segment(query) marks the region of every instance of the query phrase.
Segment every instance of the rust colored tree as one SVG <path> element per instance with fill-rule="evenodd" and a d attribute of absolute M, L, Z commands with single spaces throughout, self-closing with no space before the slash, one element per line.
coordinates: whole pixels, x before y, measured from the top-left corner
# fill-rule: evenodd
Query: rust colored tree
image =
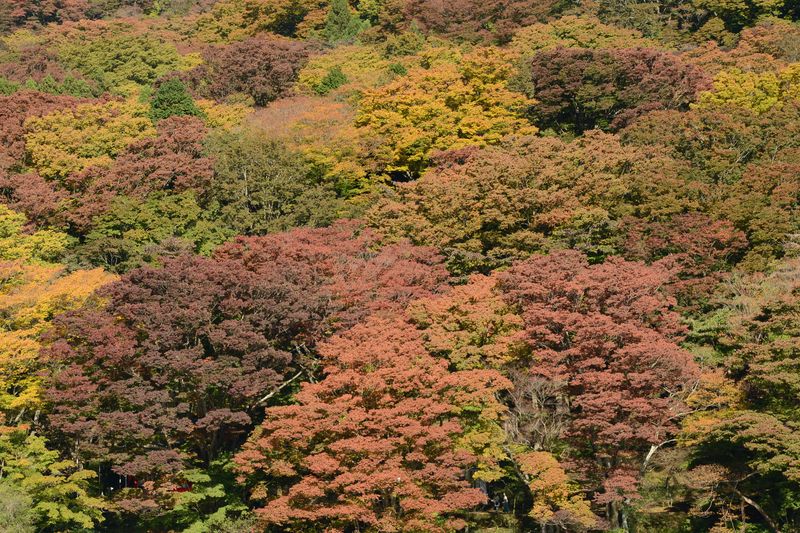
<path fill-rule="evenodd" d="M 670 310 L 671 301 L 658 291 L 670 275 L 665 269 L 612 258 L 602 264 L 590 266 L 583 255 L 572 250 L 525 260 L 500 276 L 509 301 L 520 305 L 525 324 L 521 337 L 530 344 L 533 355 L 531 379 L 545 379 L 559 385 L 549 403 L 568 407 L 568 423 L 563 435 L 569 448 L 562 459 L 571 471 L 579 475 L 585 489 L 594 495 L 595 502 L 607 505 L 606 516 L 613 526 L 620 526 L 624 519 L 624 504 L 638 497 L 637 484 L 647 456 L 670 438 L 685 407 L 682 398 L 699 373 L 691 355 L 676 344 L 682 333 L 677 314 Z"/>
<path fill-rule="evenodd" d="M 454 512 L 468 510 L 485 501 L 485 495 L 464 481 L 464 472 L 477 460 L 467 449 L 459 449 L 458 440 L 464 432 L 464 417 L 485 410 L 497 410 L 495 393 L 508 385 L 505 379 L 494 370 L 448 371 L 446 360 L 433 358 L 425 349 L 421 334 L 402 319 L 373 317 L 320 347 L 326 375 L 322 382 L 305 384 L 296 397 L 298 404 L 267 409 L 267 417 L 235 459 L 242 476 L 256 484 L 253 497 L 266 502 L 255 511 L 266 524 L 297 530 L 311 524 L 336 530 L 445 532 L 466 525 L 452 516 Z"/>

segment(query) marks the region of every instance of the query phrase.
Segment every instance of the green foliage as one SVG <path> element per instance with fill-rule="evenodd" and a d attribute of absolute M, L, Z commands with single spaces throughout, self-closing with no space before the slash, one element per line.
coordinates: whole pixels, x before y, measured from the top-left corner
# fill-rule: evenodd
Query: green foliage
<path fill-rule="evenodd" d="M 0 76 L 0 95 L 9 95 L 15 93 L 19 88 L 19 84 L 16 83 L 9 80 L 4 77 Z"/>
<path fill-rule="evenodd" d="M 329 225 L 343 206 L 331 185 L 323 183 L 302 157 L 289 151 L 281 144 L 258 132 L 245 130 L 239 132 L 218 134 L 209 140 L 209 154 L 216 159 L 215 178 L 210 195 L 209 208 L 218 213 L 219 220 L 237 233 L 256 234 L 278 231 L 300 226 L 316 227 Z"/>
<path fill-rule="evenodd" d="M 29 495 L 13 484 L 7 481 L 0 481 L 0 530 L 9 533 L 33 533 L 35 530 L 34 522 L 35 518 L 33 511 L 33 502 Z"/>
<path fill-rule="evenodd" d="M 91 496 L 89 490 L 92 479 L 96 477 L 96 472 L 81 469 L 71 461 L 60 461 L 58 452 L 48 449 L 44 438 L 20 428 L 0 427 L 0 462 L 3 466 L 1 486 L 7 483 L 29 498 L 17 497 L 16 512 L 9 518 L 0 516 L 0 520 L 12 518 L 22 527 L 27 519 L 25 505 L 28 498 L 32 504 L 29 512 L 33 513 L 39 532 L 46 529 L 59 530 L 92 529 L 96 524 L 103 521 L 103 511 L 108 507 L 101 499 Z"/>
<path fill-rule="evenodd" d="M 351 11 L 348 0 L 331 0 L 330 7 L 327 16 L 323 33 L 328 43 L 335 44 L 352 42 L 358 34 L 369 26 L 368 22 L 360 20 L 358 16 Z"/>
<path fill-rule="evenodd" d="M 338 65 L 331 68 L 323 79 L 317 84 L 313 86 L 315 92 L 320 95 L 324 95 L 335 89 L 340 87 L 348 81 L 346 76 Z"/>
<path fill-rule="evenodd" d="M 754 24 L 760 17 L 780 14 L 786 4 L 786 0 L 695 0 L 694 2 L 697 7 L 708 10 L 723 20 L 728 29 L 735 31 L 739 31 L 745 26 Z"/>
<path fill-rule="evenodd" d="M 37 82 L 30 78 L 23 86 L 27 89 L 36 90 L 42 92 L 60 95 L 67 95 L 88 98 L 98 96 L 98 91 L 96 90 L 84 80 L 70 76 L 66 76 L 62 82 L 58 82 L 51 76 L 47 74 L 41 81 Z"/>
<path fill-rule="evenodd" d="M 144 264 L 156 262 L 160 255 L 187 252 L 192 252 L 207 255 L 234 234 L 229 228 L 220 224 L 199 206 L 192 190 L 180 194 L 154 193 L 143 202 L 129 197 L 118 197 L 106 213 L 95 218 L 93 230 L 87 234 L 85 242 L 73 252 L 77 262 L 102 266 L 112 271 L 123 272 Z"/>
<path fill-rule="evenodd" d="M 203 111 L 197 106 L 183 83 L 179 79 L 173 78 L 160 84 L 150 99 L 150 117 L 153 122 L 157 122 L 171 116 L 193 116 L 204 117 Z"/>
<path fill-rule="evenodd" d="M 79 35 L 61 45 L 58 50 L 60 60 L 67 66 L 77 70 L 89 78 L 97 82 L 102 89 L 124 94 L 126 85 L 133 83 L 143 86 L 150 85 L 160 77 L 172 71 L 178 70 L 185 65 L 174 45 L 144 34 L 119 33 L 109 32 L 109 34 L 98 36 Z"/>

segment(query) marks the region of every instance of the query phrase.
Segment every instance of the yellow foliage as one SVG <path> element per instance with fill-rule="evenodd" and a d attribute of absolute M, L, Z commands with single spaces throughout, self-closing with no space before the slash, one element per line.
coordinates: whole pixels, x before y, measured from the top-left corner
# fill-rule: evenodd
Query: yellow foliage
<path fill-rule="evenodd" d="M 70 237 L 65 234 L 49 230 L 43 230 L 28 234 L 22 233 L 26 221 L 24 215 L 14 212 L 4 205 L 0 204 L 0 261 L 4 260 L 45 261 L 53 260 L 62 254 L 70 243 Z"/>
<path fill-rule="evenodd" d="M 338 46 L 328 53 L 311 58 L 308 63 L 301 71 L 298 78 L 298 87 L 308 93 L 318 92 L 321 85 L 331 69 L 338 67 L 347 79 L 346 83 L 335 91 L 339 93 L 349 93 L 353 91 L 361 91 L 377 87 L 391 80 L 392 76 L 389 70 L 389 66 L 392 62 L 382 57 L 381 52 L 377 48 L 358 45 Z M 403 58 L 405 63 L 410 63 L 409 59 Z"/>
<path fill-rule="evenodd" d="M 576 16 L 570 15 L 547 23 L 539 23 L 522 28 L 516 32 L 509 47 L 513 51 L 521 56 L 529 56 L 539 51 L 560 48 L 581 48 L 594 49 L 643 47 L 660 48 L 661 46 L 653 40 L 644 38 L 639 31 L 604 24 L 599 20 L 590 16 Z"/>
<path fill-rule="evenodd" d="M 265 109 L 258 111 L 251 116 L 250 125 L 264 131 L 268 135 L 284 142 L 292 149 L 301 152 L 324 177 L 326 181 L 339 184 L 350 192 L 359 192 L 369 189 L 368 171 L 375 169 L 366 167 L 372 143 L 369 138 L 353 126 L 355 112 L 349 104 L 319 97 L 302 96 L 282 99 L 272 103 Z"/>
<path fill-rule="evenodd" d="M 210 11 L 198 17 L 191 29 L 191 36 L 205 42 L 229 42 L 243 39 L 261 32 L 268 31 L 276 33 L 284 33 L 285 27 L 292 25 L 292 20 L 297 22 L 295 32 L 298 37 L 306 36 L 310 31 L 323 25 L 327 11 L 327 0 L 223 0 L 216 3 Z"/>
<path fill-rule="evenodd" d="M 218 103 L 212 100 L 206 99 L 199 99 L 194 102 L 205 114 L 204 120 L 207 125 L 212 128 L 217 128 L 230 129 L 239 125 L 252 110 L 252 108 L 242 103 L 226 104 L 228 103 Z"/>
<path fill-rule="evenodd" d="M 800 63 L 793 63 L 778 73 L 772 72 L 747 72 L 737 69 L 719 72 L 715 78 L 712 90 L 700 94 L 696 107 L 707 108 L 730 105 L 750 109 L 758 113 L 764 113 L 783 102 L 800 97 Z"/>
<path fill-rule="evenodd" d="M 413 175 L 425 168 L 431 151 L 454 149 L 472 145 L 496 144 L 505 136 L 510 134 L 527 135 L 538 131 L 523 115 L 535 102 L 522 94 L 511 91 L 506 84 L 514 70 L 507 53 L 495 48 L 480 48 L 469 54 L 453 53 L 458 57 L 455 61 L 439 63 L 440 55 L 432 55 L 430 68 L 415 68 L 406 75 L 380 88 L 366 91 L 360 103 L 356 123 L 365 133 L 382 138 L 385 144 L 378 154 L 388 172 L 405 172 Z"/>
<path fill-rule="evenodd" d="M 26 123 L 26 146 L 33 165 L 42 176 L 49 179 L 62 179 L 72 173 L 81 171 L 91 166 L 107 166 L 118 153 L 131 143 L 144 137 L 155 135 L 155 130 L 148 116 L 148 108 L 132 99 L 127 101 L 111 101 L 95 104 L 86 104 L 40 117 L 29 119 Z"/>
<path fill-rule="evenodd" d="M 25 218 L 0 204 L 0 410 L 18 410 L 31 407 L 39 402 L 40 378 L 37 374 L 40 335 L 46 330 L 51 319 L 56 315 L 84 304 L 99 287 L 114 280 L 114 276 L 99 269 L 67 273 L 64 266 L 46 262 L 62 253 L 69 241 L 66 235 L 50 231 L 42 231 L 31 234 L 22 234 Z"/>
<path fill-rule="evenodd" d="M 98 288 L 114 280 L 114 276 L 99 269 L 66 273 L 64 267 L 59 265 L 27 264 L 20 261 L 12 262 L 0 262 L 0 410 L 17 410 L 37 404 L 39 400 L 40 384 L 38 356 L 40 347 L 39 338 L 55 315 L 83 305 Z"/>
<path fill-rule="evenodd" d="M 530 477 L 529 486 L 533 496 L 533 506 L 530 513 L 532 517 L 541 523 L 558 523 L 560 519 L 556 516 L 556 512 L 567 512 L 573 521 L 578 523 L 587 528 L 597 525 L 597 517 L 591 512 L 590 504 L 581 493 L 578 485 L 570 481 L 566 473 L 555 457 L 551 453 L 539 451 L 522 454 L 517 458 L 521 471 Z"/>

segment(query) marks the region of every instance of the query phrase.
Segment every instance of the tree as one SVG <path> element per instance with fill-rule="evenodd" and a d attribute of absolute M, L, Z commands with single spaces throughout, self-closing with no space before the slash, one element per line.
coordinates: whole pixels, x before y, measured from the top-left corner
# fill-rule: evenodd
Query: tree
<path fill-rule="evenodd" d="M 211 214 L 201 208 L 193 191 L 186 191 L 179 193 L 156 192 L 143 199 L 121 196 L 115 197 L 109 204 L 106 211 L 92 219 L 92 228 L 87 231 L 81 244 L 74 249 L 70 256 L 77 264 L 99 266 L 113 272 L 121 273 L 146 264 L 159 264 L 160 257 L 185 253 L 197 253 L 207 256 L 217 247 L 235 235 L 232 229 L 214 220 Z"/>
<path fill-rule="evenodd" d="M 252 127 L 285 144 L 289 149 L 302 155 L 314 171 L 319 174 L 322 182 L 332 184 L 340 196 L 349 197 L 371 190 L 381 180 L 371 172 L 377 169 L 378 163 L 370 155 L 379 141 L 374 138 L 365 138 L 362 131 L 354 126 L 355 110 L 347 103 L 325 98 L 301 96 L 285 98 L 273 103 L 267 108 L 255 112 L 250 121 Z"/>
<path fill-rule="evenodd" d="M 308 55 L 307 47 L 302 43 L 281 38 L 259 36 L 228 45 L 210 48 L 204 55 L 204 63 L 184 75 L 189 86 L 202 95 L 220 100 L 235 94 L 243 94 L 252 98 L 256 105 L 263 106 L 287 93 L 294 82 Z M 242 61 L 243 56 L 249 60 Z"/>
<path fill-rule="evenodd" d="M 7 427 L 0 424 L 0 462 L 3 466 L 0 476 L 0 487 L 14 487 L 17 492 L 26 495 L 31 504 L 28 513 L 33 514 L 37 531 L 48 529 L 90 529 L 103 521 L 103 511 L 108 508 L 101 499 L 90 495 L 90 481 L 97 476 L 95 472 L 82 469 L 71 461 L 58 461 L 58 452 L 47 448 L 45 439 L 33 433 L 28 433 L 25 427 Z"/>
<path fill-rule="evenodd" d="M 763 113 L 784 102 L 800 96 L 800 65 L 792 65 L 778 73 L 770 72 L 758 73 L 746 72 L 736 69 L 729 71 L 722 71 L 715 76 L 713 84 L 713 90 L 702 93 L 699 98 L 697 106 L 710 108 L 717 107 L 742 106 L 753 110 L 758 113 Z"/>
<path fill-rule="evenodd" d="M 223 0 L 214 4 L 210 11 L 198 17 L 192 32 L 206 42 L 231 42 L 251 37 L 260 32 L 269 32 L 287 37 L 308 37 L 311 33 L 323 29 L 330 0 Z"/>
<path fill-rule="evenodd" d="M 23 214 L 12 211 L 4 205 L 0 204 L 0 259 L 6 261 L 21 260 L 27 262 L 52 262 L 61 257 L 70 243 L 69 235 L 50 230 L 42 230 L 28 234 L 22 233 L 27 219 Z"/>
<path fill-rule="evenodd" d="M 117 155 L 129 144 L 155 133 L 145 107 L 133 102 L 108 101 L 103 103 L 78 105 L 74 108 L 54 112 L 40 118 L 32 118 L 26 122 L 25 144 L 30 161 L 43 178 L 53 180 L 64 180 L 69 175 L 86 169 L 92 166 L 108 166 Z"/>
<path fill-rule="evenodd" d="M 365 531 L 407 530 L 450 531 L 465 524 L 451 515 L 455 512 L 469 509 L 485 501 L 485 495 L 463 481 L 464 471 L 476 460 L 468 450 L 458 449 L 458 437 L 464 430 L 461 418 L 483 410 L 498 410 L 494 394 L 507 384 L 497 372 L 481 370 L 448 373 L 445 362 L 428 355 L 417 332 L 401 320 L 375 317 L 330 340 L 320 348 L 326 376 L 321 382 L 304 384 L 297 396 L 298 404 L 269 408 L 266 419 L 235 459 L 243 478 L 257 483 L 253 496 L 267 503 L 255 511 L 266 524 L 299 529 L 309 524 L 330 528 L 363 527 Z"/>
<path fill-rule="evenodd" d="M 323 32 L 328 43 L 335 44 L 347 42 L 351 42 L 368 25 L 363 22 L 355 15 L 351 11 L 348 0 L 331 0 L 329 10 L 327 15 Z"/>
<path fill-rule="evenodd" d="M 422 337 L 426 348 L 432 355 L 448 359 L 451 367 L 459 370 L 482 369 L 488 368 L 501 369 L 514 363 L 520 352 L 513 335 L 522 327 L 522 320 L 504 300 L 495 287 L 497 281 L 493 276 L 473 275 L 467 284 L 454 287 L 449 293 L 434 298 L 422 299 L 412 303 L 407 311 L 411 320 L 422 332 Z"/>
<path fill-rule="evenodd" d="M 655 42 L 643 38 L 639 31 L 606 24 L 593 17 L 568 15 L 546 23 L 537 23 L 522 28 L 515 32 L 510 47 L 523 57 L 528 57 L 542 50 L 550 50 L 561 48 L 609 49 L 644 47 L 656 47 Z"/>
<path fill-rule="evenodd" d="M 608 130 L 618 129 L 643 112 L 655 109 L 687 109 L 699 91 L 708 87 L 708 80 L 701 70 L 680 60 L 676 55 L 652 49 L 635 48 L 631 49 L 558 49 L 539 52 L 530 61 L 530 76 L 533 94 L 539 102 L 534 111 L 540 127 L 558 130 L 569 129 L 577 133 L 597 127 Z"/>
<path fill-rule="evenodd" d="M 638 497 L 637 486 L 648 455 L 672 437 L 685 407 L 683 400 L 697 377 L 698 370 L 690 354 L 677 345 L 682 330 L 678 315 L 670 310 L 670 300 L 659 293 L 659 287 L 670 277 L 666 270 L 613 258 L 592 267 L 579 252 L 565 251 L 525 260 L 500 276 L 501 287 L 510 302 L 520 306 L 524 325 L 521 336 L 529 345 L 532 352 L 531 377 L 548 380 L 559 386 L 546 404 L 568 406 L 568 424 L 564 436 L 568 449 L 566 461 L 571 471 L 580 474 L 584 488 L 594 493 L 595 502 L 606 506 L 605 516 L 613 526 L 619 527 L 624 519 L 624 507 Z"/>
<path fill-rule="evenodd" d="M 328 333 L 351 326 L 372 311 L 402 309 L 409 300 L 439 289 L 447 276 L 434 251 L 401 245 L 375 250 L 376 237 L 351 223 L 324 230 L 299 230 L 267 237 L 240 239 L 219 249 L 211 259 L 186 254 L 163 260 L 163 268 L 146 267 L 132 271 L 100 293 L 108 304 L 100 310 L 89 308 L 59 316 L 47 350 L 55 370 L 46 396 L 53 407 L 47 419 L 54 442 L 66 453 L 104 472 L 103 486 L 116 485 L 120 476 L 133 476 L 141 483 L 148 483 L 148 491 L 124 491 L 117 497 L 128 513 L 171 507 L 171 499 L 157 496 L 178 480 L 178 473 L 191 468 L 207 468 L 211 462 L 238 448 L 251 428 L 261 420 L 264 406 L 280 399 L 301 376 L 314 376 L 314 344 Z"/>
<path fill-rule="evenodd" d="M 95 475 L 70 461 L 58 461 L 58 452 L 48 449 L 46 441 L 35 430 L 43 407 L 42 390 L 43 361 L 40 356 L 41 339 L 48 331 L 52 318 L 59 313 L 90 303 L 94 290 L 114 280 L 112 276 L 99 270 L 66 272 L 62 265 L 49 263 L 63 254 L 70 239 L 65 235 L 46 230 L 28 234 L 23 233 L 24 217 L 0 205 L 0 492 L 3 503 L 0 507 L 0 527 L 10 531 L 39 531 L 50 529 L 90 528 L 103 520 L 102 512 L 105 508 L 101 501 L 89 495 L 90 481 Z"/>
<path fill-rule="evenodd" d="M 771 15 L 777 15 L 781 13 L 787 4 L 784 0 L 759 0 L 746 2 L 741 0 L 726 1 L 712 0 L 698 0 L 694 3 L 700 8 L 706 9 L 722 19 L 730 30 L 735 31 L 739 31 L 745 26 L 755 23 L 759 18 Z"/>
<path fill-rule="evenodd" d="M 193 116 L 202 117 L 203 113 L 196 105 L 190 94 L 188 93 L 184 84 L 178 78 L 172 78 L 167 80 L 160 84 L 151 98 L 150 103 L 150 117 L 154 123 L 172 116 Z"/>
<path fill-rule="evenodd" d="M 656 111 L 646 115 L 623 131 L 621 136 L 624 143 L 651 147 L 681 162 L 680 180 L 700 200 L 696 208 L 710 212 L 716 217 L 730 220 L 737 229 L 744 232 L 750 245 L 739 266 L 752 271 L 766 269 L 771 262 L 785 254 L 798 223 L 791 199 L 798 185 L 792 170 L 798 161 L 797 122 L 800 105 L 790 101 L 762 113 L 740 106 L 709 109 L 694 109 L 686 113 Z"/>
<path fill-rule="evenodd" d="M 416 68 L 399 78 L 379 88 L 366 92 L 360 101 L 356 124 L 367 133 L 384 138 L 383 153 L 379 153 L 387 172 L 406 180 L 417 177 L 428 164 L 432 151 L 455 149 L 467 146 L 497 144 L 504 135 L 536 133 L 524 116 L 534 101 L 508 89 L 507 81 L 513 68 L 505 59 L 502 52 L 496 49 L 484 48 L 462 57 L 456 52 L 451 60 L 429 68 Z"/>
<path fill-rule="evenodd" d="M 800 456 L 800 441 L 797 437 L 799 419 L 795 407 L 800 382 L 798 378 L 797 312 L 800 293 L 797 274 L 800 266 L 795 258 L 779 265 L 772 274 L 748 276 L 731 285 L 722 313 L 724 328 L 717 340 L 723 366 L 716 379 L 709 379 L 692 404 L 697 412 L 685 422 L 681 441 L 689 450 L 689 473 L 696 482 L 692 497 L 696 506 L 703 506 L 718 520 L 738 521 L 743 529 L 750 520 L 774 531 L 795 529 L 798 523 L 793 503 L 800 493 L 800 473 L 797 467 Z M 713 505 L 708 505 L 708 494 L 714 495 Z"/>
<path fill-rule="evenodd" d="M 505 141 L 495 147 L 454 151 L 440 156 L 440 163 L 414 182 L 400 184 L 382 198 L 367 214 L 367 220 L 389 239 L 400 237 L 445 250 L 450 268 L 457 273 L 490 269 L 538 251 L 568 247 L 585 251 L 596 261 L 618 250 L 618 221 L 633 213 L 646 218 L 668 215 L 693 206 L 692 193 L 675 175 L 675 162 L 655 152 L 623 146 L 615 136 L 599 132 L 590 132 L 570 143 L 554 138 L 522 137 Z"/>
<path fill-rule="evenodd" d="M 219 133 L 208 140 L 208 153 L 215 161 L 215 175 L 208 196 L 208 206 L 216 212 L 223 223 L 238 233 L 251 235 L 283 230 L 299 226 L 326 226 L 337 218 L 337 212 L 344 207 L 330 184 L 323 184 L 312 168 L 301 156 L 286 149 L 281 143 L 254 129 L 243 129 L 237 132 Z"/>
<path fill-rule="evenodd" d="M 72 26 L 64 32 L 57 44 L 58 57 L 62 64 L 78 71 L 88 78 L 95 81 L 101 89 L 117 94 L 127 94 L 130 85 L 148 86 L 161 77 L 173 71 L 185 69 L 193 65 L 180 56 L 173 43 L 152 37 L 148 32 L 140 32 L 130 25 L 104 21 L 94 21 L 85 24 Z"/>
<path fill-rule="evenodd" d="M 0 175 L 5 170 L 18 170 L 22 164 L 25 156 L 25 123 L 28 118 L 39 117 L 50 114 L 55 111 L 63 111 L 77 106 L 82 100 L 68 96 L 59 96 L 26 90 L 20 90 L 8 96 L 0 96 L 0 145 L 3 149 L 0 154 Z"/>
<path fill-rule="evenodd" d="M 737 231 L 728 220 L 714 220 L 700 213 L 688 213 L 676 216 L 666 221 L 650 222 L 633 219 L 623 220 L 623 232 L 625 240 L 623 247 L 625 257 L 630 260 L 644 261 L 650 263 L 657 261 L 673 270 L 674 277 L 665 288 L 686 309 L 696 310 L 707 305 L 717 285 L 724 279 L 731 268 L 742 256 L 747 246 L 747 241 L 743 232 Z"/>
<path fill-rule="evenodd" d="M 127 146 L 108 167 L 96 166 L 70 177 L 64 185 L 69 192 L 68 210 L 61 215 L 80 233 L 85 233 L 92 225 L 93 218 L 109 210 L 115 198 L 122 196 L 143 200 L 153 193 L 160 192 L 175 194 L 191 191 L 201 201 L 207 199 L 213 177 L 213 160 L 205 155 L 203 142 L 209 130 L 196 117 L 176 117 L 162 119 L 157 125 L 156 135 L 136 141 Z"/>
<path fill-rule="evenodd" d="M 490 0 L 486 1 L 472 0 L 459 0 L 444 2 L 429 0 L 404 0 L 398 3 L 402 6 L 402 23 L 407 26 L 413 21 L 425 32 L 441 35 L 450 38 L 471 41 L 493 41 L 503 43 L 509 40 L 516 29 L 544 20 L 558 8 L 555 2 L 544 2 L 529 0 Z"/>
<path fill-rule="evenodd" d="M 46 332 L 53 317 L 59 313 L 81 306 L 90 300 L 94 291 L 113 280 L 113 276 L 99 270 L 66 272 L 65 266 L 52 262 L 63 256 L 70 241 L 67 235 L 48 230 L 44 230 L 28 234 L 23 233 L 24 215 L 12 212 L 0 204 L 0 294 L 0 387 L 0 414 L 15 424 L 32 419 L 42 407 L 42 362 L 39 355 L 41 336 Z"/>
<path fill-rule="evenodd" d="M 522 454 L 518 459 L 521 471 L 529 480 L 529 485 L 534 501 L 533 507 L 530 512 L 530 516 L 545 526 L 553 525 L 568 530 L 575 529 L 580 530 L 597 526 L 599 522 L 598 518 L 592 513 L 589 502 L 581 495 L 579 485 L 569 479 L 562 466 L 552 454 L 544 451 L 535 451 Z"/>

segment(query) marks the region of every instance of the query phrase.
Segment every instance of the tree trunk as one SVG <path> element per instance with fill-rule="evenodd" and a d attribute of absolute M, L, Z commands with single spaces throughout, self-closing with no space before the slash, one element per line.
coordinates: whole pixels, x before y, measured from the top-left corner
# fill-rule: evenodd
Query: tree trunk
<path fill-rule="evenodd" d="M 775 533 L 782 533 L 777 525 L 758 503 L 753 500 L 742 493 L 736 488 L 733 488 L 734 492 L 745 502 L 756 510 L 763 518 L 767 524 L 770 529 Z"/>

